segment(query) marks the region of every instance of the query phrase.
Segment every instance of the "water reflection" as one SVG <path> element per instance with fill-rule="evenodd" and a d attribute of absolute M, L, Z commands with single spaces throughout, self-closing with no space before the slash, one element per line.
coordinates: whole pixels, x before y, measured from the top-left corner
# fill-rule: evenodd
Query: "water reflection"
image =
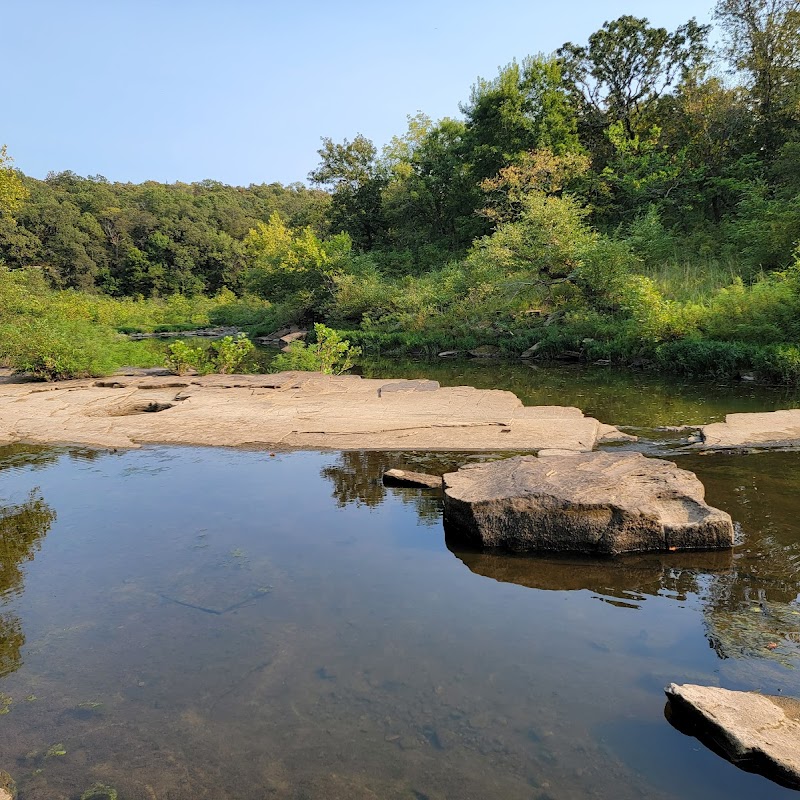
<path fill-rule="evenodd" d="M 470 385 L 478 388 L 505 389 L 513 392 L 527 405 L 572 405 L 608 424 L 649 427 L 702 424 L 722 419 L 725 414 L 740 411 L 761 411 L 797 407 L 800 400 L 797 387 L 768 387 L 733 381 L 728 384 L 694 381 L 640 371 L 570 365 L 536 365 L 517 361 L 489 363 L 485 360 L 448 362 L 441 359 L 427 361 L 373 359 L 365 364 L 363 370 L 368 377 L 423 378 L 438 380 L 443 386 Z"/>
<path fill-rule="evenodd" d="M 729 574 L 734 563 L 731 551 L 711 551 L 661 554 L 653 553 L 605 559 L 556 556 L 527 556 L 465 549 L 457 537 L 447 534 L 446 541 L 448 549 L 473 573 L 504 583 L 512 583 L 529 588 L 550 591 L 590 591 L 599 599 L 621 607 L 637 609 L 648 597 L 663 596 L 684 602 L 692 595 L 705 596 L 709 585 L 717 576 Z"/>
<path fill-rule="evenodd" d="M 7 603 L 12 595 L 21 593 L 23 584 L 23 565 L 33 559 L 56 517 L 55 511 L 49 507 L 37 490 L 32 490 L 27 500 L 22 503 L 0 507 L 0 602 Z M 21 663 L 21 648 L 25 641 L 20 620 L 12 612 L 2 611 L 0 615 L 0 678 L 17 669 Z"/>
<path fill-rule="evenodd" d="M 452 534 L 446 535 L 447 546 L 472 572 L 498 581 L 543 590 L 563 591 L 584 590 L 593 592 L 597 598 L 621 607 L 639 608 L 648 597 L 662 596 L 681 601 L 692 599 L 701 604 L 707 641 L 721 659 L 746 658 L 769 659 L 790 667 L 800 665 L 800 496 L 794 488 L 800 475 L 800 453 L 765 453 L 746 456 L 694 457 L 681 460 L 681 466 L 694 470 L 705 484 L 709 502 L 730 512 L 742 529 L 743 542 L 732 551 L 633 555 L 607 560 L 513 555 L 470 550 Z"/>
<path fill-rule="evenodd" d="M 427 524 L 438 524 L 441 517 L 441 500 L 438 492 L 431 490 L 421 491 L 416 489 L 388 488 L 382 484 L 382 475 L 387 469 L 396 468 L 439 475 L 455 470 L 469 462 L 497 459 L 502 454 L 482 453 L 434 453 L 417 451 L 395 452 L 373 451 L 346 451 L 337 455 L 336 462 L 321 469 L 321 476 L 333 483 L 333 496 L 340 508 L 351 505 L 375 508 L 382 504 L 389 495 L 399 498 L 402 503 L 414 506 L 420 520 Z"/>
<path fill-rule="evenodd" d="M 87 464 L 64 457 L 34 477 L 58 512 L 57 535 L 45 537 L 41 554 L 24 571 L 25 592 L 12 600 L 27 635 L 24 666 L 0 681 L 0 690 L 15 702 L 3 720 L 0 764 L 15 767 L 21 791 L 30 798 L 73 798 L 95 783 L 115 786 L 120 797 L 180 800 L 353 799 L 610 797 L 697 800 L 784 797 L 745 775 L 725 784 L 722 764 L 689 748 L 660 719 L 663 683 L 680 677 L 709 682 L 718 670 L 732 673 L 739 659 L 720 662 L 704 641 L 701 612 L 715 586 L 751 573 L 746 552 L 651 555 L 616 561 L 511 558 L 447 548 L 434 493 L 383 488 L 380 473 L 389 465 L 440 473 L 476 456 L 368 453 L 298 453 L 267 460 L 262 453 L 195 448 L 145 448 Z M 30 472 L 6 473 L 9 492 L 29 489 Z M 437 524 L 420 532 L 427 548 L 409 547 L 421 518 Z M 790 569 L 777 582 L 791 586 Z M 762 563 L 759 581 L 772 571 Z M 763 554 L 752 534 L 748 545 Z"/>

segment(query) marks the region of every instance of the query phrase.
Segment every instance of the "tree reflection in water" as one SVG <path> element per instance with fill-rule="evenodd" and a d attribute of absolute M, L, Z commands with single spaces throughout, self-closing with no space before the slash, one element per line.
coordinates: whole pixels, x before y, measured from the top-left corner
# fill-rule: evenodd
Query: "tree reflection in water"
<path fill-rule="evenodd" d="M 12 596 L 21 592 L 24 578 L 23 565 L 34 557 L 56 517 L 56 513 L 44 500 L 38 490 L 33 490 L 24 502 L 0 507 L 0 603 L 6 604 Z M 20 650 L 25 641 L 20 620 L 12 612 L 0 612 L 0 678 L 17 669 L 21 663 Z"/>
<path fill-rule="evenodd" d="M 441 502 L 439 493 L 434 490 L 402 489 L 387 489 L 382 482 L 383 472 L 402 463 L 406 465 L 415 460 L 411 454 L 388 453 L 380 451 L 345 451 L 338 455 L 336 464 L 325 467 L 321 470 L 321 475 L 333 483 L 333 496 L 340 508 L 351 504 L 373 508 L 379 506 L 390 494 L 399 497 L 402 503 L 414 505 L 417 515 L 426 524 L 432 525 L 438 522 L 441 516 Z M 419 464 L 415 464 L 416 470 L 420 469 Z M 414 469 L 410 465 L 403 468 Z"/>
<path fill-rule="evenodd" d="M 794 524 L 800 517 L 800 494 L 795 489 L 800 472 L 800 453 L 774 453 L 707 460 L 694 457 L 682 458 L 680 465 L 695 471 L 707 487 L 710 504 L 728 510 L 744 530 L 744 543 L 733 550 L 632 555 L 614 559 L 507 555 L 501 552 L 471 550 L 451 531 L 446 531 L 446 545 L 472 572 L 501 581 L 543 590 L 589 590 L 600 600 L 624 608 L 638 608 L 648 597 L 661 596 L 683 601 L 693 596 L 702 604 L 707 640 L 720 658 L 766 658 L 795 666 L 800 663 L 800 541 Z M 340 452 L 335 463 L 322 469 L 322 476 L 334 483 L 333 495 L 340 507 L 352 504 L 376 508 L 391 494 L 412 505 L 424 524 L 435 525 L 441 521 L 441 499 L 436 492 L 411 489 L 388 489 L 382 485 L 382 472 L 393 467 L 440 475 L 471 462 L 497 459 L 500 453 L 357 452 Z"/>

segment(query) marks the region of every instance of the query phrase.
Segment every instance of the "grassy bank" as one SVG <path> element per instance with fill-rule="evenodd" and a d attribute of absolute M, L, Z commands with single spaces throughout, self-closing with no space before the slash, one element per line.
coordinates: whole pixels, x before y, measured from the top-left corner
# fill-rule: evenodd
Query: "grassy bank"
<path fill-rule="evenodd" d="M 415 356 L 432 358 L 451 349 L 465 355 L 476 348 L 488 346 L 496 356 L 517 359 L 524 353 L 536 360 L 564 360 L 637 367 L 699 378 L 752 377 L 764 383 L 793 384 L 800 380 L 800 265 L 759 277 L 748 286 L 738 277 L 722 288 L 710 289 L 705 300 L 670 298 L 652 278 L 629 271 L 604 273 L 605 293 L 594 295 L 590 284 L 554 289 L 515 284 L 515 276 L 492 265 L 476 265 L 474 256 L 419 277 L 392 279 L 364 270 L 356 282 L 348 272 L 335 275 L 331 299 L 315 312 L 290 301 L 280 304 L 223 290 L 213 296 L 121 299 L 71 290 L 52 290 L 38 269 L 0 270 L 0 361 L 16 369 L 50 378 L 108 374 L 122 366 L 152 366 L 164 364 L 164 344 L 155 341 L 131 342 L 125 333 L 191 330 L 216 325 L 234 325 L 252 335 L 262 334 L 290 321 L 308 321 L 324 314 L 330 326 L 369 357 Z M 664 269 L 673 282 L 680 271 Z"/>

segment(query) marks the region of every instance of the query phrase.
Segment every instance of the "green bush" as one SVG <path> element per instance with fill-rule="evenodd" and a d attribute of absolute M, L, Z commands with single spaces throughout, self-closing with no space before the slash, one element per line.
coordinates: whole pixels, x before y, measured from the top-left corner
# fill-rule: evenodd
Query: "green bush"
<path fill-rule="evenodd" d="M 206 349 L 202 347 L 193 347 L 184 341 L 179 340 L 170 344 L 165 359 L 165 366 L 178 375 L 183 375 L 193 370 L 201 374 L 206 374 L 211 371 Z"/>
<path fill-rule="evenodd" d="M 192 370 L 202 375 L 211 373 L 230 374 L 244 371 L 247 360 L 254 350 L 254 346 L 244 333 L 240 333 L 236 337 L 228 336 L 204 346 L 193 346 L 184 341 L 179 340 L 170 344 L 165 359 L 166 367 L 180 376 Z"/>
<path fill-rule="evenodd" d="M 14 324 L 0 325 L 0 359 L 17 372 L 26 373 L 45 380 L 59 380 L 71 378 L 108 375 L 124 365 L 151 366 L 157 363 L 158 358 L 151 343 L 133 343 L 108 328 L 80 320 L 45 318 L 18 318 Z"/>
<path fill-rule="evenodd" d="M 316 342 L 308 345 L 301 341 L 293 342 L 288 348 L 288 352 L 280 353 L 272 362 L 273 369 L 277 371 L 293 370 L 306 371 L 317 371 L 327 374 L 341 374 L 352 368 L 361 354 L 361 349 L 351 345 L 349 341 L 341 338 L 338 332 L 318 323 L 314 326 Z"/>
<path fill-rule="evenodd" d="M 227 336 L 211 344 L 208 350 L 213 371 L 222 374 L 233 374 L 241 371 L 248 357 L 254 350 L 254 345 L 243 332 L 234 337 Z"/>

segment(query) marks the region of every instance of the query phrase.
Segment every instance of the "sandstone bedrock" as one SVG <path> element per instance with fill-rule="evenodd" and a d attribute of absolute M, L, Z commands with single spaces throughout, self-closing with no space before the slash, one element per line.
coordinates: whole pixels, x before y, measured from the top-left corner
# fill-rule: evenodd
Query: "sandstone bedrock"
<path fill-rule="evenodd" d="M 152 443 L 193 445 L 258 446 L 274 448 L 487 451 L 533 451 L 555 449 L 576 452 L 590 451 L 600 442 L 633 438 L 573 408 L 553 406 L 526 407 L 512 392 L 464 387 L 443 388 L 436 381 L 364 379 L 358 376 L 333 376 L 303 372 L 287 372 L 269 375 L 187 376 L 136 374 L 48 383 L 25 382 L 8 375 L 0 379 L 0 444 L 16 442 L 126 448 Z"/>
<path fill-rule="evenodd" d="M 730 515 L 705 503 L 703 485 L 694 474 L 664 460 L 645 457 L 639 452 L 599 452 L 565 455 L 521 456 L 483 464 L 471 464 L 444 476 L 444 521 L 448 529 L 476 546 L 519 551 L 561 551 L 612 555 L 631 552 L 727 548 L 733 547 L 734 529 Z"/>

